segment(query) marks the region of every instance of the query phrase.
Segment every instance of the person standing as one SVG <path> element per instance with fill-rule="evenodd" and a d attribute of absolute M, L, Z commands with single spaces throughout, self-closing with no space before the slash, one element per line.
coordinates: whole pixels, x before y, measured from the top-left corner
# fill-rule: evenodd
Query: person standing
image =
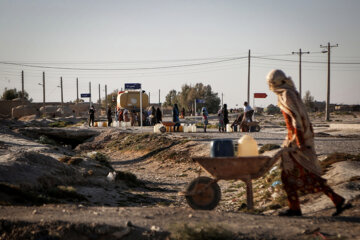
<path fill-rule="evenodd" d="M 174 132 L 180 131 L 179 130 L 180 125 L 179 114 L 179 110 L 177 105 L 175 102 L 173 109 L 173 122 L 175 123 L 174 128 Z"/>
<path fill-rule="evenodd" d="M 112 122 L 112 113 L 111 108 L 109 105 L 107 112 L 108 127 L 110 127 Z"/>
<path fill-rule="evenodd" d="M 223 110 L 224 124 L 224 129 L 226 132 L 226 126 L 229 122 L 228 114 L 227 105 L 228 104 L 224 104 L 223 106 Z"/>
<path fill-rule="evenodd" d="M 120 122 L 124 121 L 124 110 L 122 109 L 119 110 L 118 119 L 120 125 Z"/>
<path fill-rule="evenodd" d="M 185 117 L 185 108 L 183 107 L 181 111 L 181 118 L 184 119 Z"/>
<path fill-rule="evenodd" d="M 89 120 L 88 124 L 90 128 L 90 126 L 94 127 L 94 121 L 95 109 L 93 105 L 91 105 L 91 106 L 88 113 L 89 115 Z"/>
<path fill-rule="evenodd" d="M 156 111 L 154 106 L 151 107 L 150 121 L 150 125 L 153 126 L 155 125 L 156 121 Z"/>
<path fill-rule="evenodd" d="M 272 70 L 267 76 L 267 80 L 270 90 L 274 92 L 278 98 L 278 104 L 283 114 L 288 132 L 287 136 L 283 144 L 284 149 L 281 153 L 281 166 L 282 170 L 281 177 L 287 196 L 289 205 L 289 209 L 278 214 L 281 216 L 302 216 L 298 194 L 297 191 L 301 191 L 305 193 L 313 193 L 321 191 L 329 197 L 336 207 L 336 211 L 333 216 L 339 215 L 343 210 L 351 207 L 351 204 L 345 204 L 345 199 L 333 191 L 327 183 L 325 179 L 321 177 L 322 171 L 320 163 L 315 152 L 314 139 L 314 132 L 305 107 L 298 92 L 296 91 L 295 86 L 291 78 L 286 76 L 282 70 Z"/>
<path fill-rule="evenodd" d="M 159 107 L 156 109 L 156 123 L 161 123 L 162 121 L 162 113 Z"/>
<path fill-rule="evenodd" d="M 218 119 L 219 123 L 218 121 L 219 127 L 219 132 L 224 132 L 225 128 L 224 130 L 224 116 L 223 112 L 224 112 L 222 108 L 218 111 Z"/>
<path fill-rule="evenodd" d="M 124 109 L 123 114 L 123 116 L 124 122 L 130 122 L 129 111 L 128 109 Z"/>
<path fill-rule="evenodd" d="M 204 125 L 204 132 L 206 132 L 208 123 L 208 113 L 206 107 L 203 107 L 202 110 L 202 121 Z"/>

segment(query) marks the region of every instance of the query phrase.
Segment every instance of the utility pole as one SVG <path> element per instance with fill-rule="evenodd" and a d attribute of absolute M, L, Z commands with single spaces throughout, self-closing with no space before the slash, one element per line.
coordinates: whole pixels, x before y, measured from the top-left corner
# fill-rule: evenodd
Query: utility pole
<path fill-rule="evenodd" d="M 249 104 L 250 100 L 250 55 L 251 53 L 249 48 L 248 55 L 248 81 L 247 96 L 247 101 Z"/>
<path fill-rule="evenodd" d="M 338 44 L 334 45 L 331 46 L 330 43 L 329 41 L 327 46 L 320 45 L 320 48 L 327 48 L 327 50 L 323 50 L 322 52 L 324 53 L 328 53 L 328 68 L 327 85 L 327 96 L 326 100 L 325 115 L 325 121 L 329 121 L 330 119 L 329 107 L 330 101 L 330 52 L 332 51 L 330 51 L 332 47 L 338 47 Z"/>
<path fill-rule="evenodd" d="M 302 97 L 302 55 L 305 54 L 310 54 L 310 52 L 302 52 L 301 48 L 300 47 L 299 52 L 292 52 L 292 54 L 298 54 L 299 56 L 299 93 L 301 99 Z"/>
<path fill-rule="evenodd" d="M 105 83 L 105 98 L 106 112 L 108 108 L 107 94 L 107 86 Z"/>
<path fill-rule="evenodd" d="M 75 119 L 79 114 L 78 105 L 79 103 L 79 99 L 78 95 L 79 97 L 78 86 L 78 78 L 76 78 L 76 100 L 75 111 L 76 109 L 75 115 Z"/>
<path fill-rule="evenodd" d="M 24 104 L 25 97 L 24 96 L 24 72 L 23 70 L 21 75 L 22 83 L 22 95 L 21 100 L 22 98 L 22 104 Z"/>
<path fill-rule="evenodd" d="M 221 107 L 223 107 L 223 93 L 221 93 Z"/>
<path fill-rule="evenodd" d="M 76 102 L 79 103 L 79 99 L 78 95 L 79 97 L 78 86 L 78 78 L 76 78 L 76 96 L 77 94 L 76 100 L 77 98 Z"/>
<path fill-rule="evenodd" d="M 101 107 L 101 97 L 100 93 L 101 95 L 100 90 L 100 84 L 98 84 L 98 85 L 99 99 L 98 97 L 99 101 L 98 99 L 99 105 L 99 110 Z"/>
<path fill-rule="evenodd" d="M 160 106 L 160 88 L 159 90 L 159 108 Z"/>
<path fill-rule="evenodd" d="M 43 90 L 43 102 L 44 116 L 46 116 L 45 100 L 45 72 L 43 72 L 43 84 L 42 82 Z"/>
<path fill-rule="evenodd" d="M 150 97 L 150 91 L 149 93 L 149 98 L 148 96 L 149 102 L 149 104 L 151 104 Z"/>
<path fill-rule="evenodd" d="M 90 96 L 89 100 L 90 106 L 91 107 L 92 98 L 91 97 L 91 82 L 89 82 L 89 90 Z"/>
<path fill-rule="evenodd" d="M 60 77 L 60 81 L 61 95 L 61 106 L 63 112 L 63 84 L 62 77 Z"/>

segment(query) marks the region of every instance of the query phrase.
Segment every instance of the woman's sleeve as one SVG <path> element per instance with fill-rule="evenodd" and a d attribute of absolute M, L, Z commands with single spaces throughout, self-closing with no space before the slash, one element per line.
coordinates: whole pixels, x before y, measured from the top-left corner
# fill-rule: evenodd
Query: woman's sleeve
<path fill-rule="evenodd" d="M 286 91 L 284 98 L 285 103 L 287 110 L 287 114 L 291 116 L 291 123 L 294 129 L 294 131 L 295 139 L 291 139 L 296 141 L 297 146 L 300 148 L 304 147 L 304 122 L 305 120 L 301 113 L 305 110 L 303 108 L 302 110 L 302 105 L 294 91 Z"/>

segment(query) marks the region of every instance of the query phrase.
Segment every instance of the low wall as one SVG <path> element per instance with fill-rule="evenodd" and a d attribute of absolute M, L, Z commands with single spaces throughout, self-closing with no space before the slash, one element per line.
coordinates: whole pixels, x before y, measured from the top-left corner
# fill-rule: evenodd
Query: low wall
<path fill-rule="evenodd" d="M 44 106 L 42 102 L 31 103 L 27 101 L 23 103 L 22 101 L 0 100 L 0 117 L 5 118 L 11 118 L 12 116 L 12 109 L 22 105 L 26 105 L 41 110 L 39 109 Z M 63 105 L 64 107 L 68 107 L 77 115 L 75 116 L 88 117 L 89 103 L 81 103 L 77 104 L 73 103 L 64 103 Z M 62 103 L 58 102 L 48 102 L 44 104 L 47 106 L 56 106 L 60 107 Z M 100 115 L 101 111 L 98 104 L 93 104 L 96 110 L 97 110 L 95 114 L 97 117 Z M 26 114 L 22 115 L 26 117 Z"/>

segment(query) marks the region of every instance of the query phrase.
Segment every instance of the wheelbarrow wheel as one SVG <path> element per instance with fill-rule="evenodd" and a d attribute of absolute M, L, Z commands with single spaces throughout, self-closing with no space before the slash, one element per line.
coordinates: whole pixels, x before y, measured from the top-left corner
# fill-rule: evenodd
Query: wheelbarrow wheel
<path fill-rule="evenodd" d="M 215 208 L 218 204 L 221 198 L 221 191 L 219 185 L 212 179 L 208 177 L 198 177 L 191 182 L 188 186 L 186 190 L 187 194 L 186 199 L 190 207 L 196 210 L 211 210 Z"/>
<path fill-rule="evenodd" d="M 261 129 L 259 125 L 255 125 L 255 132 L 259 132 L 260 130 Z"/>

